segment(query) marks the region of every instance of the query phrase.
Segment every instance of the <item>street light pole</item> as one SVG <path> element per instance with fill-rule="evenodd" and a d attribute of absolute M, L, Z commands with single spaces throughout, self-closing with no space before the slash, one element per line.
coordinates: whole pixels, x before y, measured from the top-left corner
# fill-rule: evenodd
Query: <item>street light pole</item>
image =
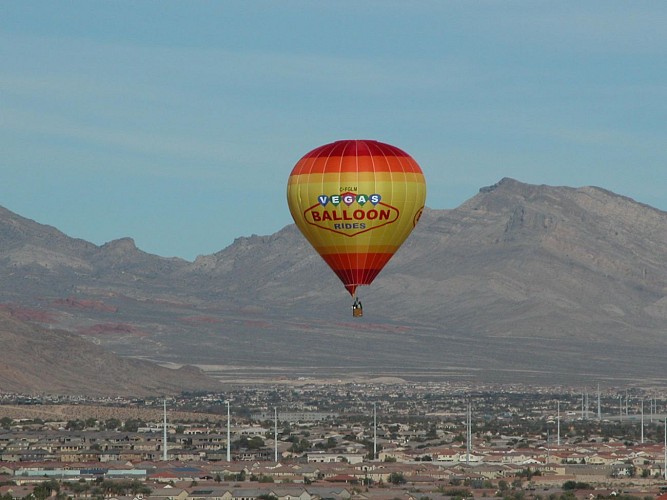
<path fill-rule="evenodd" d="M 277 407 L 274 407 L 274 458 L 277 465 L 278 462 L 278 420 Z"/>
<path fill-rule="evenodd" d="M 373 446 L 374 444 L 373 453 L 373 459 L 374 461 L 377 457 L 377 417 L 376 408 L 376 404 L 374 401 L 373 406 L 373 415 L 374 437 L 374 441 Z"/>
<path fill-rule="evenodd" d="M 560 434 L 560 401 L 558 401 L 557 404 L 557 444 L 559 447 L 561 443 Z"/>
<path fill-rule="evenodd" d="M 231 462 L 231 442 L 230 413 L 230 402 L 231 401 L 227 400 L 225 402 L 227 406 L 227 452 L 226 456 L 227 462 Z"/>

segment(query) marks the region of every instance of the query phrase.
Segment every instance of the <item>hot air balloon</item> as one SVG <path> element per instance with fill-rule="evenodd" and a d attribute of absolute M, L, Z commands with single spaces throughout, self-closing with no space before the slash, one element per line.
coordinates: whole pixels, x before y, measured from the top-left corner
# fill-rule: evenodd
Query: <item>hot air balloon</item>
<path fill-rule="evenodd" d="M 287 200 L 292 217 L 300 231 L 335 273 L 355 300 L 352 311 L 356 317 L 363 314 L 356 292 L 359 285 L 370 285 L 414 228 L 424 208 L 426 188 L 422 170 L 413 158 L 397 147 L 372 140 L 343 140 L 321 146 L 309 152 L 298 161 L 290 174 L 287 187 Z"/>

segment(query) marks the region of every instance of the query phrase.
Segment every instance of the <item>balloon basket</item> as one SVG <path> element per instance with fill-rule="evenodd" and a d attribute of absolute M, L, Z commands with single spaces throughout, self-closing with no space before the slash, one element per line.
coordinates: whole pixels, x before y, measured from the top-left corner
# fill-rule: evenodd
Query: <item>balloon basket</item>
<path fill-rule="evenodd" d="M 363 315 L 363 308 L 361 303 L 358 298 L 355 295 L 355 299 L 352 308 L 353 317 L 362 317 Z"/>

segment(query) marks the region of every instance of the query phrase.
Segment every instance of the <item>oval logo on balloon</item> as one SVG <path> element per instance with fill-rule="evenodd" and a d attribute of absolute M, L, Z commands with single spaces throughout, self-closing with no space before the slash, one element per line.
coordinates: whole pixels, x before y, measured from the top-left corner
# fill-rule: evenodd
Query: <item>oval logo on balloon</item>
<path fill-rule="evenodd" d="M 387 204 L 380 203 L 380 195 L 365 196 L 346 193 L 340 196 L 343 204 L 329 204 L 329 197 L 323 196 L 318 197 L 319 203 L 307 209 L 304 213 L 304 220 L 308 223 L 324 230 L 344 235 L 348 237 L 354 237 L 362 233 L 373 230 L 397 221 L 400 215 L 398 209 Z M 376 202 L 364 207 L 371 198 Z"/>
<path fill-rule="evenodd" d="M 345 140 L 324 145 L 309 152 L 298 161 L 290 175 L 287 188 L 287 198 L 290 211 L 298 228 L 336 274 L 350 294 L 354 295 L 358 286 L 371 283 L 409 235 L 417 222 L 424 207 L 426 191 L 425 179 L 420 167 L 412 157 L 397 147 L 376 141 L 364 140 Z"/>

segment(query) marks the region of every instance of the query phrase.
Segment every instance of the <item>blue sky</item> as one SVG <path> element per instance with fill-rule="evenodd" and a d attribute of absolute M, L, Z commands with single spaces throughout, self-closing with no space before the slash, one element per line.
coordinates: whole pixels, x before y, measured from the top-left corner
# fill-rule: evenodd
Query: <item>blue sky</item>
<path fill-rule="evenodd" d="M 597 185 L 667 211 L 667 2 L 653 1 L 326 1 L 20 1 L 2 1 L 0 25 L 0 206 L 98 245 L 128 235 L 144 252 L 189 259 L 221 250 L 238 237 L 275 232 L 291 222 L 285 199 L 287 175 L 302 155 L 317 146 L 340 139 L 374 139 L 393 144 L 410 153 L 421 164 L 428 182 L 427 206 L 451 209 L 506 175 L 527 183 L 574 186 Z"/>

